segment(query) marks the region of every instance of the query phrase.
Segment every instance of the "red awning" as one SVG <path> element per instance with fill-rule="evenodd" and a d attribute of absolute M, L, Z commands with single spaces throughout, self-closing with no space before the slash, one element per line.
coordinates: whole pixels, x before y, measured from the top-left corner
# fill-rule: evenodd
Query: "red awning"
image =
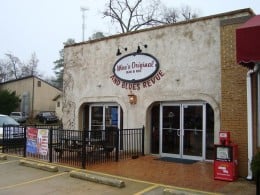
<path fill-rule="evenodd" d="M 260 15 L 256 15 L 251 18 L 241 26 L 240 27 L 236 29 L 236 47 L 237 61 L 238 63 L 246 66 L 251 69 L 253 68 L 256 62 L 260 63 Z"/>

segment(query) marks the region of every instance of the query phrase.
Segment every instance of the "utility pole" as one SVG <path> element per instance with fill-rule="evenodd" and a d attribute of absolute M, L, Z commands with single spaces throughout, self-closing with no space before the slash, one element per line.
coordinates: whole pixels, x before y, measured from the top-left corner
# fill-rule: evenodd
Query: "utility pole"
<path fill-rule="evenodd" d="M 86 40 L 85 39 L 84 37 L 85 35 L 85 11 L 90 10 L 86 7 L 80 7 L 80 9 L 82 12 L 82 41 Z"/>

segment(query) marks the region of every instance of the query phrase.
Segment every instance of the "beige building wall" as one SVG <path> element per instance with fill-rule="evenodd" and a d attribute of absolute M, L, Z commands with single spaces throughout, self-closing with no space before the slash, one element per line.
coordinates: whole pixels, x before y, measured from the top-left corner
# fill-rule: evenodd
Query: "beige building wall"
<path fill-rule="evenodd" d="M 34 109 L 35 113 L 33 114 L 36 114 L 41 111 L 55 111 L 56 107 L 56 103 L 53 100 L 55 97 L 61 93 L 62 92 L 58 89 L 45 82 L 44 81 L 37 78 L 35 78 L 35 82 L 34 101 Z M 41 83 L 39 86 L 39 82 Z"/>
<path fill-rule="evenodd" d="M 1 89 L 7 89 L 10 91 L 15 91 L 16 95 L 20 97 L 21 101 L 23 96 L 23 95 L 27 94 L 29 98 L 29 113 L 27 114 L 34 116 L 40 111 L 55 111 L 56 105 L 54 101 L 53 102 L 53 98 L 60 94 L 62 92 L 60 90 L 52 86 L 46 82 L 36 77 L 31 76 L 21 79 L 20 79 L 13 81 L 9 81 L 5 83 L 0 85 Z"/>
<path fill-rule="evenodd" d="M 56 96 L 53 100 L 55 103 L 55 111 L 57 116 L 61 121 L 62 119 L 62 114 L 63 116 L 62 110 L 62 106 L 63 108 L 62 103 L 62 95 L 60 95 Z"/>
<path fill-rule="evenodd" d="M 33 77 L 29 77 L 25 79 L 21 79 L 14 81 L 9 81 L 5 83 L 0 85 L 1 89 L 5 89 L 10 91 L 11 92 L 15 92 L 15 93 L 20 99 L 22 102 L 23 96 L 25 96 L 27 97 L 25 112 L 27 112 L 28 116 L 32 115 L 31 114 L 31 111 L 33 107 L 32 101 L 33 97 L 34 86 L 33 85 Z M 17 111 L 22 111 L 21 105 L 18 109 L 17 107 Z"/>

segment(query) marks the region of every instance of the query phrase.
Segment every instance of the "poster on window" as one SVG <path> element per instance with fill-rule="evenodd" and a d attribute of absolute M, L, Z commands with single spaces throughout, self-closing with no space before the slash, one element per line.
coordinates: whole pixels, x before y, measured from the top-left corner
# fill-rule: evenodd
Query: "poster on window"
<path fill-rule="evenodd" d="M 37 128 L 29 127 L 27 129 L 27 136 L 26 134 L 27 139 L 26 146 L 26 150 L 28 153 L 37 154 L 37 138 L 38 130 Z"/>
<path fill-rule="evenodd" d="M 38 129 L 37 142 L 38 153 L 41 155 L 45 155 L 44 156 L 48 154 L 48 129 Z"/>
<path fill-rule="evenodd" d="M 116 107 L 117 108 L 112 108 L 111 111 L 112 125 L 112 126 L 116 126 L 117 128 L 118 122 L 118 108 Z"/>

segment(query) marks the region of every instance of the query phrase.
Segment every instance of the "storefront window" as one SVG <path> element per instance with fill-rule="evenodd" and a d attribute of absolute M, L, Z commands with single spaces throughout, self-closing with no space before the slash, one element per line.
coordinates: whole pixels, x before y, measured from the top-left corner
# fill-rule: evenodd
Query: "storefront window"
<path fill-rule="evenodd" d="M 97 103 L 93 104 L 86 104 L 84 105 L 84 109 L 82 109 L 82 121 L 83 129 L 88 130 L 86 131 L 91 131 L 91 136 L 96 137 L 97 137 L 102 134 L 103 130 L 107 130 L 111 128 L 119 128 L 119 129 L 123 127 L 123 112 L 121 108 L 118 104 L 114 103 Z M 121 136 L 118 144 L 122 145 L 121 140 Z"/>
<path fill-rule="evenodd" d="M 97 103 L 93 104 L 83 104 L 80 113 L 81 118 L 82 116 L 82 121 L 79 122 L 82 124 L 82 128 L 86 130 L 104 130 L 108 127 L 115 127 L 119 128 L 119 129 L 123 127 L 123 112 L 121 108 L 118 104 L 114 103 Z"/>

